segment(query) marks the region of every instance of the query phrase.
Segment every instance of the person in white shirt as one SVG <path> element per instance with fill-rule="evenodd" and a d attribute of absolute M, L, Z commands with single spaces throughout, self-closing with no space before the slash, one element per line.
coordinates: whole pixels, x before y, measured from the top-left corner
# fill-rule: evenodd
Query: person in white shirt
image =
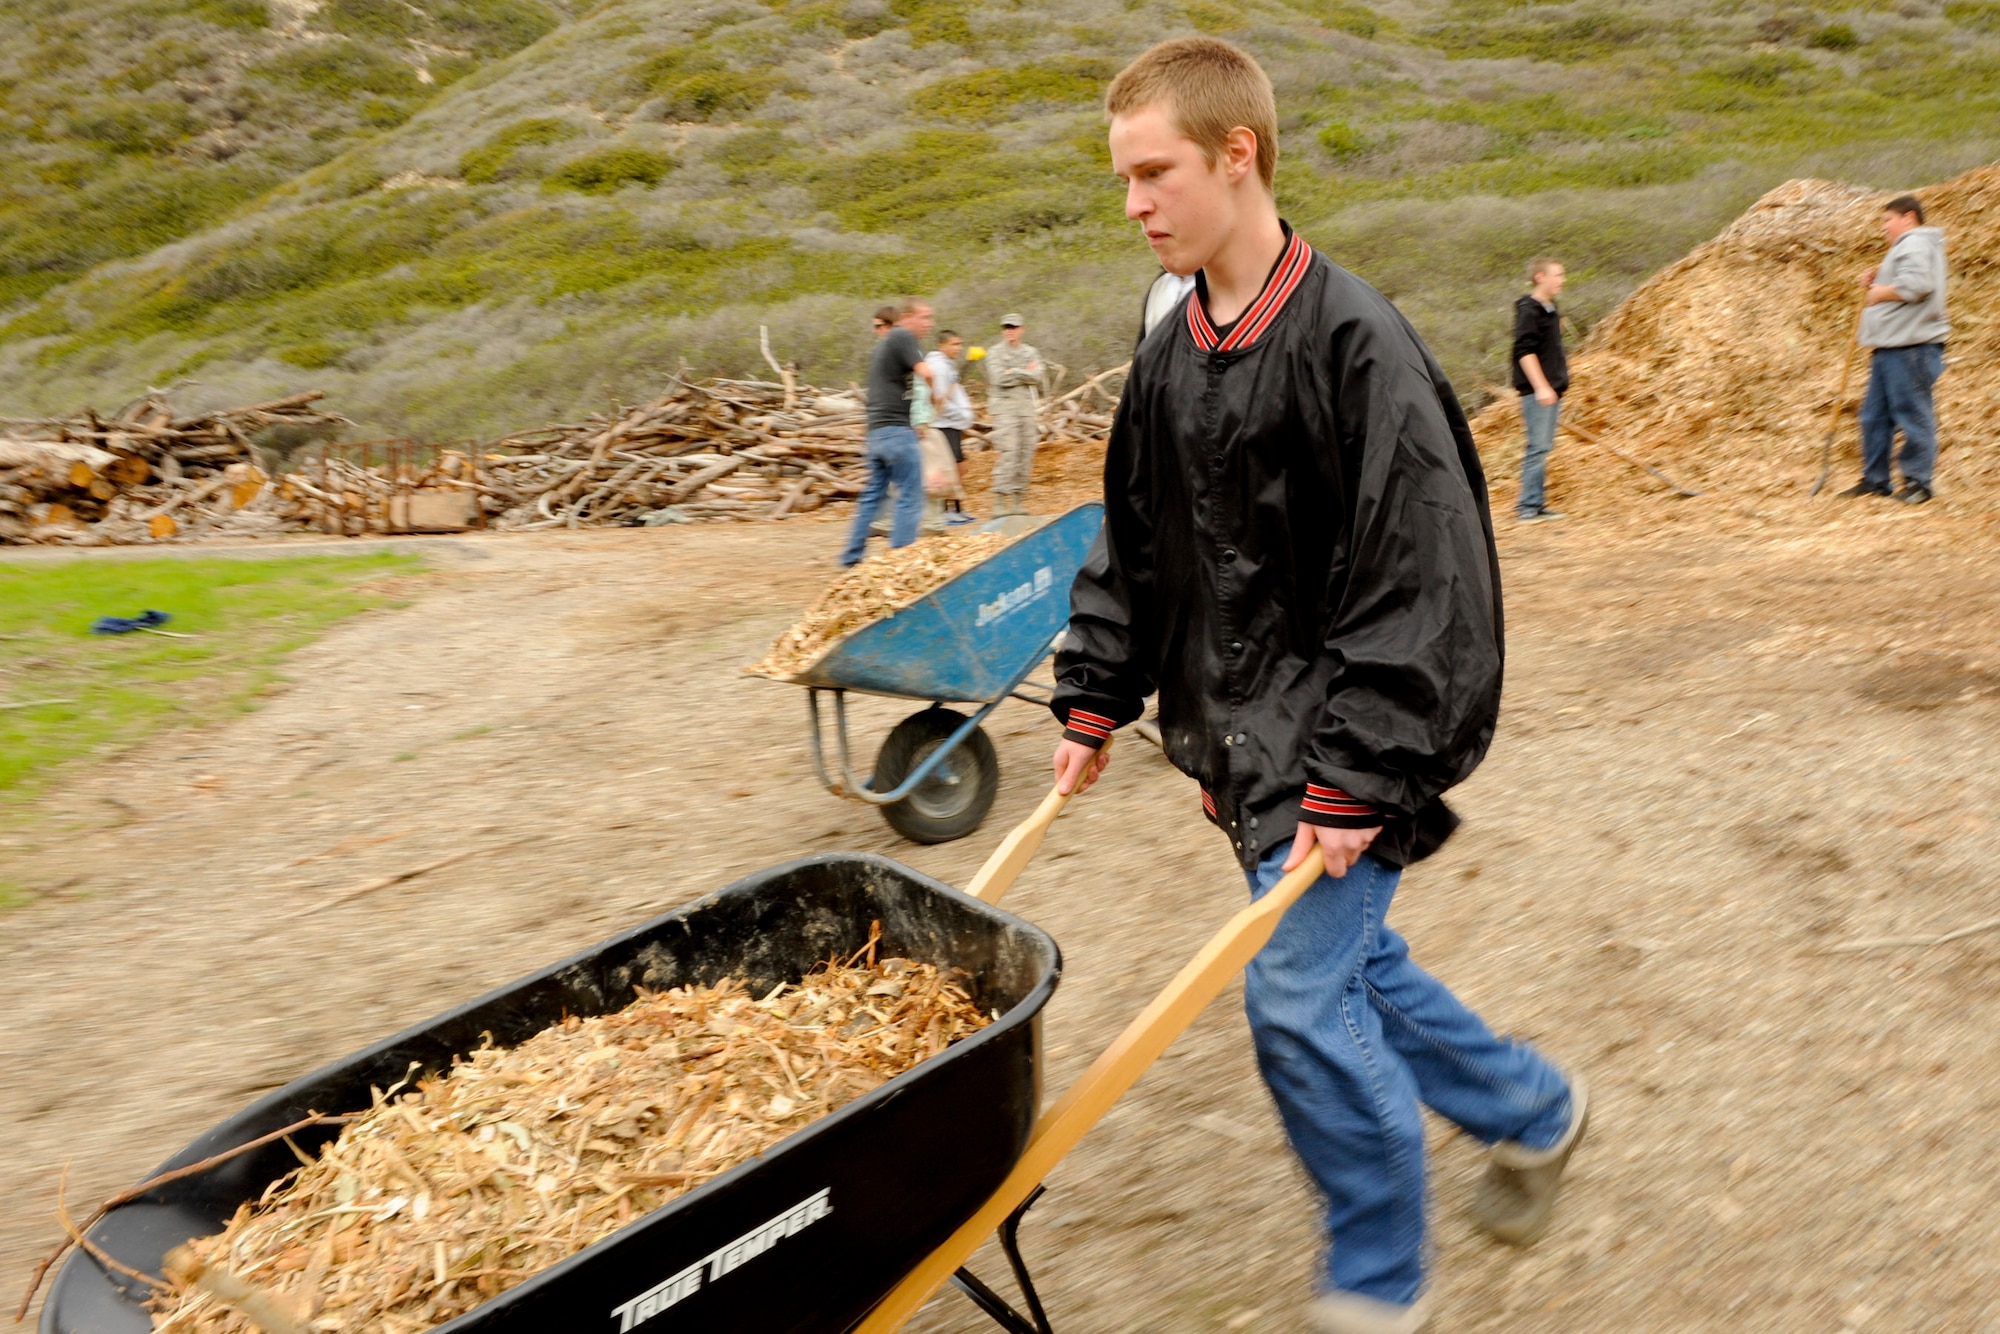
<path fill-rule="evenodd" d="M 962 337 L 952 330 L 943 330 L 939 336 L 937 348 L 927 355 L 926 361 L 933 369 L 932 394 L 936 409 L 932 425 L 946 438 L 955 462 L 962 465 L 964 456 L 963 437 L 974 421 L 972 405 L 961 379 L 959 364 L 964 345 Z M 963 513 L 963 502 L 954 498 L 946 502 L 947 513 Z"/>

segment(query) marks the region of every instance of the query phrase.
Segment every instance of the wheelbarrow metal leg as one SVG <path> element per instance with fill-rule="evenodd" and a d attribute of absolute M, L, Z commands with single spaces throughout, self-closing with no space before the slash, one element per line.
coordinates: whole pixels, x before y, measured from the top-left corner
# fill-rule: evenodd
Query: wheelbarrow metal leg
<path fill-rule="evenodd" d="M 1025 1316 L 1016 1310 L 988 1285 L 965 1267 L 960 1267 L 952 1276 L 952 1282 L 1009 1334 L 1054 1334 L 1017 1243 L 1020 1221 L 1047 1188 L 1039 1186 L 1008 1217 L 998 1230 L 1000 1241 L 1029 1310 Z"/>

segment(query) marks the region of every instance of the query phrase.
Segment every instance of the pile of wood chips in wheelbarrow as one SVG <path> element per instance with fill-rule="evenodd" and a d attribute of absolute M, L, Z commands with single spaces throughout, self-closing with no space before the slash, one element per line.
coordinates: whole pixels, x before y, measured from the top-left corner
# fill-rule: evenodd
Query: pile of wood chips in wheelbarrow
<path fill-rule="evenodd" d="M 1018 540 L 1022 536 L 963 529 L 925 536 L 910 545 L 871 556 L 835 579 L 812 604 L 798 623 L 782 634 L 762 660 L 745 668 L 748 673 L 787 681 L 812 667 L 840 638 L 914 604 L 927 594 Z"/>
<path fill-rule="evenodd" d="M 873 939 L 861 956 L 826 963 L 799 982 L 752 997 L 737 980 L 647 994 L 623 1010 L 588 1019 L 570 1018 L 511 1049 L 483 1048 L 438 1077 L 383 1092 L 320 1155 L 235 1215 L 221 1234 L 192 1241 L 168 1255 L 169 1290 L 154 1299 L 154 1329 L 204 1334 L 333 1334 L 334 1330 L 409 1334 L 450 1320 L 764 1150 L 990 1023 L 962 989 L 935 967 L 900 958 L 876 959 Z"/>

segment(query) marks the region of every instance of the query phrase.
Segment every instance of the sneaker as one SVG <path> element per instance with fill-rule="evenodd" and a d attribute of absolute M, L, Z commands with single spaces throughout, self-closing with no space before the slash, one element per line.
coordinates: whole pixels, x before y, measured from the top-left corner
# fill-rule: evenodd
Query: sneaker
<path fill-rule="evenodd" d="M 1353 1293 L 1335 1290 L 1323 1294 L 1307 1307 L 1307 1327 L 1317 1334 L 1418 1334 L 1429 1327 L 1430 1304 L 1426 1295 L 1407 1307 Z"/>
<path fill-rule="evenodd" d="M 1907 482 L 1894 494 L 1894 499 L 1909 505 L 1918 505 L 1928 502 L 1933 496 L 1929 488 L 1920 484 Z"/>
<path fill-rule="evenodd" d="M 1565 1166 L 1587 1130 L 1589 1107 L 1588 1089 L 1581 1075 L 1570 1076 L 1571 1124 L 1556 1144 L 1539 1150 L 1509 1140 L 1492 1146 L 1487 1173 L 1481 1181 L 1474 1202 L 1474 1214 L 1481 1226 L 1498 1240 L 1522 1248 L 1538 1240 L 1549 1226 Z"/>
<path fill-rule="evenodd" d="M 954 526 L 977 523 L 979 521 L 977 516 L 971 513 L 960 510 L 949 511 L 945 516 L 946 524 Z"/>
<path fill-rule="evenodd" d="M 1533 512 L 1517 512 L 1517 521 L 1525 523 L 1560 520 L 1567 516 L 1563 513 L 1544 508 Z"/>
<path fill-rule="evenodd" d="M 1837 493 L 1838 498 L 1854 498 L 1876 496 L 1888 496 L 1891 492 L 1885 487 L 1876 487 L 1864 481 Z"/>

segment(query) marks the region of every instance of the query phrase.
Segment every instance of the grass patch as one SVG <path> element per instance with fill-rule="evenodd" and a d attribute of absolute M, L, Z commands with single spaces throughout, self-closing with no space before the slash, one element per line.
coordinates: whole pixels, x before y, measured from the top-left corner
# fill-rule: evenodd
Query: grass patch
<path fill-rule="evenodd" d="M 114 748 L 128 746 L 164 727 L 207 724 L 246 709 L 279 680 L 283 659 L 344 618 L 391 601 L 366 581 L 420 567 L 418 558 L 385 553 L 365 556 L 258 560 L 173 559 L 0 566 L 0 704 L 34 705 L 0 709 L 0 811 L 19 806 L 45 789 L 57 772 Z M 194 638 L 152 635 L 92 636 L 88 626 L 100 614 L 130 615 L 148 607 L 168 611 L 174 616 L 167 628 Z"/>
<path fill-rule="evenodd" d="M 577 126 L 565 120 L 549 117 L 522 120 L 496 133 L 480 145 L 464 154 L 460 162 L 460 175 L 470 184 L 489 184 L 522 173 L 518 158 L 522 149 L 553 145 L 578 136 L 581 132 Z"/>

